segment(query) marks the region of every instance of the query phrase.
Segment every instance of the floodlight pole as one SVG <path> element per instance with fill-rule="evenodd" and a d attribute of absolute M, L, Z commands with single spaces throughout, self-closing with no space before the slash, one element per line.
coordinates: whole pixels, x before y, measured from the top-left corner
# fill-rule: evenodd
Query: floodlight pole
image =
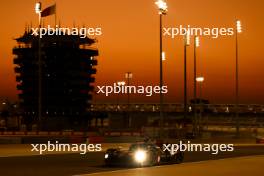
<path fill-rule="evenodd" d="M 160 65 L 160 89 L 162 89 L 163 85 L 163 64 L 162 66 L 163 58 L 163 50 L 162 33 L 162 16 L 167 14 L 167 5 L 165 1 L 163 0 L 158 0 L 154 3 L 157 5 L 159 12 L 159 20 L 160 24 L 159 29 L 160 30 L 159 32 L 160 52 L 159 50 L 160 58 L 159 57 Z M 159 109 L 160 115 L 160 128 L 161 132 L 160 136 L 163 137 L 164 135 L 164 124 L 163 103 L 163 94 L 161 90 L 160 93 L 160 105 Z"/>
<path fill-rule="evenodd" d="M 38 44 L 38 125 L 39 123 L 38 127 L 40 131 L 41 130 L 41 126 L 42 112 L 42 70 L 41 53 L 41 38 L 39 33 Z M 40 34 L 41 22 L 41 4 L 39 1 L 37 4 L 36 2 L 35 10 L 38 15 L 39 28 L 39 32 Z"/>
<path fill-rule="evenodd" d="M 202 101 L 202 82 L 203 81 L 199 82 L 200 88 L 200 89 L 199 93 L 200 91 L 199 96 L 200 97 L 199 100 L 200 109 L 199 114 L 199 131 L 198 129 L 199 132 L 199 136 L 201 133 L 202 126 L 201 128 L 202 124 L 201 126 L 202 122 L 202 108 L 203 110 Z"/>
<path fill-rule="evenodd" d="M 239 114 L 238 106 L 239 102 L 239 75 L 238 71 L 239 73 L 238 66 L 239 66 L 238 59 L 238 31 L 236 28 L 235 35 L 236 45 L 235 43 L 236 51 L 236 62 L 235 60 L 236 64 L 236 85 L 235 83 L 236 87 L 235 89 L 236 103 L 235 101 L 236 106 L 235 110 L 236 118 L 236 136 L 239 137 L 240 135 L 240 129 Z"/>
<path fill-rule="evenodd" d="M 193 105 L 194 119 L 194 132 L 196 136 L 197 130 L 197 111 L 196 107 L 197 99 L 197 83 L 196 79 L 197 75 L 197 69 L 196 64 L 197 66 L 196 57 L 196 50 L 197 46 L 196 37 L 194 37 L 194 86 L 193 84 L 194 91 L 193 89 L 194 93 L 193 91 L 194 101 Z"/>
<path fill-rule="evenodd" d="M 188 110 L 187 105 L 187 47 L 189 44 L 189 33 L 187 32 L 186 36 L 185 34 L 184 47 L 184 118 L 186 121 L 187 117 Z"/>
<path fill-rule="evenodd" d="M 127 80 L 128 91 L 127 94 L 127 106 L 128 120 L 128 127 L 130 128 L 132 125 L 132 120 L 130 114 L 130 107 L 131 109 L 130 102 L 130 91 L 129 93 L 130 87 L 129 89 L 130 83 L 130 79 L 132 79 L 132 72 L 126 72 L 125 77 Z"/>
<path fill-rule="evenodd" d="M 162 18 L 163 14 L 161 13 L 159 14 L 160 22 L 160 89 L 162 89 L 163 83 L 163 69 L 162 56 L 163 48 L 162 33 Z M 164 128 L 164 121 L 163 106 L 163 94 L 161 90 L 160 93 L 160 114 L 161 122 L 160 126 L 161 124 L 161 130 L 163 134 Z"/>

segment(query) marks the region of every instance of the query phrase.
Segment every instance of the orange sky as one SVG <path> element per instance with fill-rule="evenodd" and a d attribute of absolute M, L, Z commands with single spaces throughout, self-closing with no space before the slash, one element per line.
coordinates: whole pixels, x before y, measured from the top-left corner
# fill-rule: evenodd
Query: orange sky
<path fill-rule="evenodd" d="M 99 62 L 96 78 L 96 85 L 109 85 L 119 80 L 123 80 L 125 72 L 129 71 L 133 72 L 133 85 L 159 85 L 159 24 L 157 10 L 153 0 L 73 0 L 57 0 L 57 16 L 63 26 L 73 27 L 73 22 L 81 27 L 102 27 L 103 35 L 97 38 L 99 42 L 97 46 L 100 54 L 98 58 Z M 169 7 L 168 15 L 164 17 L 164 27 L 176 27 L 180 25 L 189 25 L 200 27 L 234 27 L 234 22 L 237 17 L 242 21 L 243 33 L 239 36 L 240 58 L 240 89 L 241 103 L 264 103 L 264 70 L 263 43 L 264 15 L 264 0 L 224 0 L 220 1 L 204 0 L 194 0 L 184 1 L 166 0 Z M 205 78 L 203 86 L 203 95 L 213 103 L 234 103 L 235 57 L 235 37 L 225 37 L 214 39 L 207 37 L 201 38 L 201 46 L 198 50 L 198 72 L 202 72 Z M 12 50 L 15 45 L 13 38 L 20 36 L 24 32 L 25 24 L 32 21 L 33 25 L 37 25 L 37 16 L 34 12 L 35 0 L 2 0 L 0 4 L 0 14 L 1 18 L 0 39 L 0 98 L 8 97 L 16 100 L 16 89 Z M 168 59 L 164 62 L 164 78 L 169 92 L 165 97 L 165 102 L 182 102 L 183 90 L 183 38 L 179 36 L 174 39 L 164 38 L 164 50 Z M 193 64 L 193 46 L 188 48 L 188 76 L 189 96 L 192 96 Z M 132 102 L 158 102 L 158 97 L 132 96 Z M 96 101 L 115 101 L 116 96 L 104 97 L 96 97 Z M 42 0 L 43 8 L 53 4 L 54 0 Z M 44 23 L 54 25 L 54 17 L 46 17 Z M 125 101 L 125 94 L 120 101 Z"/>

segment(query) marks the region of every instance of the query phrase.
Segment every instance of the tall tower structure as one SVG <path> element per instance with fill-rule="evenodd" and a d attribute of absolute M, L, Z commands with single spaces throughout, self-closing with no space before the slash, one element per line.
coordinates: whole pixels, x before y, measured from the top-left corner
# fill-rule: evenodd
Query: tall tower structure
<path fill-rule="evenodd" d="M 20 105 L 23 110 L 23 117 L 33 123 L 37 121 L 44 122 L 48 119 L 53 119 L 54 123 L 58 122 L 57 126 L 68 128 L 75 122 L 81 124 L 88 118 L 87 110 L 92 98 L 92 92 L 94 88 L 92 84 L 95 80 L 96 68 L 97 62 L 98 50 L 91 47 L 96 41 L 87 37 L 85 38 L 81 38 L 77 35 L 46 35 L 41 38 L 41 42 L 39 42 L 39 37 L 32 35 L 32 31 L 26 31 L 23 36 L 16 39 L 17 45 L 13 50 L 16 77 L 19 100 L 20 100 Z M 39 67 L 39 52 L 41 59 L 40 65 L 41 69 Z M 41 119 L 38 119 L 39 111 L 41 112 Z M 39 109 L 39 103 L 41 103 L 41 109 Z M 41 85 L 39 83 L 39 79 L 41 79 Z"/>

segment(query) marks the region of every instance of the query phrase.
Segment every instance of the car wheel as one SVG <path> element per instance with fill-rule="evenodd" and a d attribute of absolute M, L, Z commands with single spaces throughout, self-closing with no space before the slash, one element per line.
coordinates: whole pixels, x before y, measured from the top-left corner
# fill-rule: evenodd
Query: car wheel
<path fill-rule="evenodd" d="M 159 155 L 152 154 L 150 158 L 149 159 L 148 166 L 153 166 L 158 164 L 160 159 Z"/>
<path fill-rule="evenodd" d="M 178 164 L 182 163 L 184 159 L 184 155 L 183 152 L 180 152 L 174 155 L 174 161 L 177 165 Z"/>

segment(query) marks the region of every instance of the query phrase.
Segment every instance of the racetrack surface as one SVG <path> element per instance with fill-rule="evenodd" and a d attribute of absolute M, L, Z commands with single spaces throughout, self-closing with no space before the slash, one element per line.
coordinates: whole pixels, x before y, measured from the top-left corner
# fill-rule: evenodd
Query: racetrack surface
<path fill-rule="evenodd" d="M 7 176 L 19 176 L 23 175 L 30 176 L 44 176 L 51 175 L 62 176 L 84 174 L 100 172 L 128 169 L 129 168 L 122 168 L 116 167 L 112 168 L 104 166 L 104 152 L 95 152 L 93 153 L 87 153 L 86 155 L 74 154 L 56 154 L 52 155 L 30 156 L 8 157 L 4 157 L 0 158 L 0 175 Z M 185 163 L 190 162 L 221 159 L 222 158 L 230 158 L 243 156 L 256 155 L 264 155 L 264 146 L 236 146 L 234 152 L 222 152 L 217 155 L 213 155 L 209 153 L 205 152 L 191 152 L 185 153 Z"/>
<path fill-rule="evenodd" d="M 228 175 L 233 176 L 246 176 L 250 175 L 257 176 L 263 176 L 264 155 L 260 156 L 251 156 L 245 157 L 231 158 L 216 160 L 204 161 L 200 162 L 186 163 L 178 165 L 169 165 L 153 167 L 145 168 L 138 168 L 134 169 L 124 170 L 109 172 L 104 172 L 92 174 L 86 174 L 80 176 L 121 176 L 119 175 L 126 176 L 165 176 L 163 175 L 170 176 L 178 175 L 181 176 L 206 176 L 204 175 L 213 176 L 224 176 Z"/>

